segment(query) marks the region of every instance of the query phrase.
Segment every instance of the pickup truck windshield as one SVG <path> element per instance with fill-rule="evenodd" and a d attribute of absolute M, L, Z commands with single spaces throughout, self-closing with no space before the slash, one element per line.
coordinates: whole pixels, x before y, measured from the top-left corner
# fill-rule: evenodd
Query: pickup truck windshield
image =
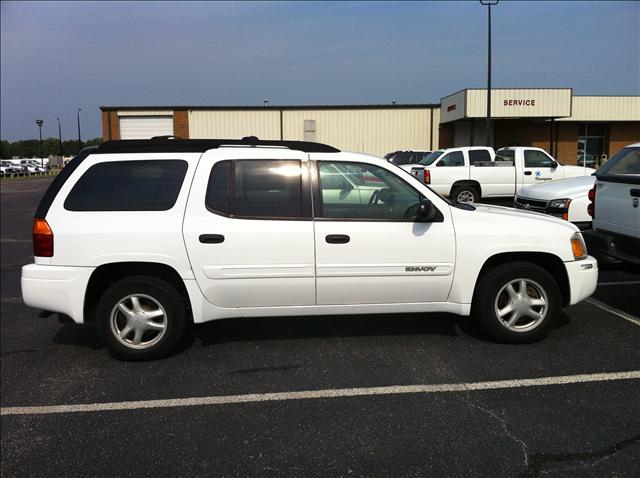
<path fill-rule="evenodd" d="M 445 151 L 434 151 L 422 159 L 418 164 L 425 166 L 429 166 L 430 165 L 440 157 L 444 152 Z"/>

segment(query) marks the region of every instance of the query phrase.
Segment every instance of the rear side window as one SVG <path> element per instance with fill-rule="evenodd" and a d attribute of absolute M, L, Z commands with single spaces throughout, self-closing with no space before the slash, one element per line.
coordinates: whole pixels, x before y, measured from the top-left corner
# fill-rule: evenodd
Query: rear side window
<path fill-rule="evenodd" d="M 469 160 L 471 165 L 475 164 L 477 162 L 482 162 L 491 161 L 491 157 L 488 151 L 486 150 L 470 150 L 469 153 Z"/>
<path fill-rule="evenodd" d="M 72 211 L 164 211 L 172 208 L 176 201 L 182 185 L 188 166 L 187 162 L 182 160 L 137 160 L 135 161 L 117 161 L 100 163 L 90 167 L 72 188 L 64 203 L 65 209 Z"/>
<path fill-rule="evenodd" d="M 302 176 L 301 162 L 296 160 L 235 160 L 219 162 L 215 165 L 210 175 L 205 202 L 208 209 L 220 214 L 246 218 L 298 218 L 309 217 L 303 211 Z"/>

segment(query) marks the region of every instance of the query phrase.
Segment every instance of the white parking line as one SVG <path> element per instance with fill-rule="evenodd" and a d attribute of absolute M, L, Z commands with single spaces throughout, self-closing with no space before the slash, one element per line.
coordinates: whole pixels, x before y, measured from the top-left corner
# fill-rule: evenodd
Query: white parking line
<path fill-rule="evenodd" d="M 640 318 L 634 316 L 625 312 L 610 306 L 596 299 L 592 298 L 587 298 L 586 302 L 596 306 L 604 310 L 622 318 L 635 324 L 640 326 Z"/>
<path fill-rule="evenodd" d="M 66 413 L 113 411 L 144 409 L 202 406 L 278 401 L 386 395 L 424 394 L 451 392 L 461 392 L 547 386 L 609 381 L 615 381 L 640 379 L 640 370 L 624 372 L 585 374 L 499 381 L 422 385 L 391 386 L 379 387 L 331 389 L 304 391 L 221 396 L 212 396 L 157 400 L 149 400 L 118 402 L 45 406 L 17 407 L 5 407 L 0 409 L 2 416 L 17 415 L 42 415 Z"/>

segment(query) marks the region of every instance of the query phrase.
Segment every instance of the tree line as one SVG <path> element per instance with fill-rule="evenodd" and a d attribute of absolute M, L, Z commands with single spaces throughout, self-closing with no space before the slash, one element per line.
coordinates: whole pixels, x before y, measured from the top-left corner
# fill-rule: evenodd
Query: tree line
<path fill-rule="evenodd" d="M 0 141 L 0 158 L 4 159 L 21 158 L 40 158 L 40 143 L 39 139 L 29 139 L 27 140 L 21 140 L 12 142 L 5 140 Z M 87 141 L 83 141 L 81 147 L 78 140 L 67 140 L 62 142 L 62 156 L 75 156 L 79 151 L 83 147 L 100 144 L 104 140 L 100 137 Z M 60 154 L 60 142 L 58 138 L 51 138 L 42 139 L 42 151 L 43 157 L 56 156 Z"/>

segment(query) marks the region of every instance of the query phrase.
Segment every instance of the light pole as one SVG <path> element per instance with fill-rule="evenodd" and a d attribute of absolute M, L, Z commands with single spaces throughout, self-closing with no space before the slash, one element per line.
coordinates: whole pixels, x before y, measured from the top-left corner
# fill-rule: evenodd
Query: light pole
<path fill-rule="evenodd" d="M 40 119 L 36 120 L 36 122 L 39 129 L 40 150 L 41 166 L 44 167 L 43 155 L 43 151 L 42 134 L 41 132 L 44 121 Z"/>
<path fill-rule="evenodd" d="M 62 159 L 63 156 L 63 147 L 61 131 L 61 126 L 59 118 L 57 118 L 59 133 L 59 154 Z"/>
<path fill-rule="evenodd" d="M 81 134 L 80 125 L 80 111 L 82 111 L 82 109 L 80 108 L 78 108 L 77 113 L 77 118 L 78 138 L 78 145 L 79 143 L 78 153 L 82 148 Z"/>
<path fill-rule="evenodd" d="M 486 146 L 493 146 L 491 115 L 491 66 L 492 62 L 491 53 L 491 7 L 497 5 L 499 0 L 479 0 L 482 5 L 488 6 L 488 58 L 487 81 L 487 106 L 486 129 Z"/>

